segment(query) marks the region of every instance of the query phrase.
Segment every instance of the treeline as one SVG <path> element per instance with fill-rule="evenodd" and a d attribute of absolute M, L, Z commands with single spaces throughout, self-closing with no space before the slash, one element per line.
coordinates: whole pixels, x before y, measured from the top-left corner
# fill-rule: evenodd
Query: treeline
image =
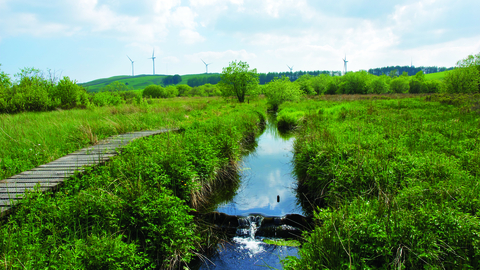
<path fill-rule="evenodd" d="M 195 77 L 187 80 L 187 85 L 191 87 L 196 87 L 201 86 L 207 84 L 212 84 L 212 85 L 216 84 L 221 81 L 221 76 L 219 75 L 211 75 L 207 77 Z"/>
<path fill-rule="evenodd" d="M 209 83 L 194 87 L 187 85 L 180 84 L 175 86 L 171 85 L 166 87 L 163 87 L 159 85 L 152 85 L 148 86 L 143 90 L 142 97 L 145 98 L 162 98 L 185 97 L 195 97 L 216 96 L 220 96 L 221 92 L 217 86 Z"/>
<path fill-rule="evenodd" d="M 272 81 L 276 78 L 279 78 L 286 77 L 290 79 L 290 81 L 294 81 L 304 75 L 318 76 L 322 74 L 324 74 L 334 76 L 341 76 L 341 72 L 339 71 L 298 71 L 294 72 L 275 72 L 263 73 L 259 73 L 259 84 L 263 85 L 268 83 Z"/>
<path fill-rule="evenodd" d="M 405 72 L 410 76 L 412 76 L 416 74 L 421 71 L 426 74 L 441 72 L 454 69 L 453 68 L 453 67 L 448 68 L 444 67 L 430 66 L 426 67 L 420 66 L 421 67 L 407 66 L 388 66 L 386 67 L 370 69 L 367 71 L 371 74 L 379 76 L 382 75 L 399 75 L 404 73 Z"/>
<path fill-rule="evenodd" d="M 128 103 L 140 103 L 142 100 L 141 91 L 134 91 L 124 84 L 117 82 L 113 82 L 102 89 L 102 91 L 95 93 L 88 93 L 83 87 L 78 85 L 68 77 L 58 78 L 50 71 L 46 72 L 33 68 L 23 68 L 21 72 L 15 75 L 17 81 L 12 81 L 8 74 L 0 71 L 0 113 L 16 113 L 28 111 L 49 111 L 57 109 L 88 108 L 92 106 L 101 106 L 116 105 Z"/>
<path fill-rule="evenodd" d="M 90 103 L 89 96 L 83 87 L 77 85 L 75 81 L 70 80 L 68 76 L 60 80 L 50 70 L 47 74 L 37 69 L 31 68 L 26 68 L 14 76 L 18 79 L 14 83 L 8 75 L 0 70 L 0 113 L 15 113 L 25 111 L 46 111 L 58 108 L 67 109 L 77 107 L 88 107 Z"/>
<path fill-rule="evenodd" d="M 162 81 L 165 86 L 175 84 L 181 83 L 182 79 L 180 75 L 177 74 L 172 76 L 167 76 L 162 79 Z"/>
<path fill-rule="evenodd" d="M 350 72 L 342 76 L 331 76 L 326 74 L 322 74 L 318 76 L 312 76 L 308 74 L 302 76 L 292 83 L 288 77 L 278 78 L 262 87 L 260 92 L 266 96 L 271 109 L 276 110 L 284 101 L 298 101 L 302 95 L 345 94 L 375 94 L 408 93 L 414 94 L 425 93 L 480 93 L 480 53 L 476 55 L 471 55 L 464 59 L 457 62 L 457 67 L 447 73 L 443 80 L 426 80 L 423 71 L 417 72 L 415 76 L 409 76 L 405 71 L 400 77 L 393 74 L 377 76 L 371 74 L 366 71 Z"/>

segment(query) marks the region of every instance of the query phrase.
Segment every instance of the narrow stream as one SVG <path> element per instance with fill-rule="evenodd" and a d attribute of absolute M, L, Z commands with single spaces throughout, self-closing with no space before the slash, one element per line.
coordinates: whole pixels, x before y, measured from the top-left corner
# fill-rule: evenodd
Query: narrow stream
<path fill-rule="evenodd" d="M 275 239 L 270 237 L 266 238 L 259 230 L 263 223 L 280 223 L 283 217 L 288 214 L 303 214 L 302 210 L 298 203 L 295 194 L 295 179 L 291 176 L 292 168 L 292 150 L 294 138 L 280 135 L 274 123 L 269 121 L 263 134 L 257 139 L 258 145 L 254 151 L 243 159 L 243 168 L 241 176 L 241 186 L 232 200 L 217 206 L 217 212 L 238 217 L 238 226 L 236 235 L 230 243 L 219 249 L 217 254 L 209 258 L 207 262 L 202 265 L 199 269 L 259 269 L 267 267 L 282 268 L 280 260 L 288 256 L 297 256 L 298 251 L 296 247 L 281 246 L 264 243 L 265 239 Z"/>

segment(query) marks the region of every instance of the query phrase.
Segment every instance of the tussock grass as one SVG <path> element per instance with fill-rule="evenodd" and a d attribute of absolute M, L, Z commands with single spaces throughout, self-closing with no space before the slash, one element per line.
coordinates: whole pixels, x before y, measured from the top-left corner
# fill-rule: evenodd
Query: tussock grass
<path fill-rule="evenodd" d="M 173 268 L 188 263 L 195 255 L 215 247 L 217 238 L 211 235 L 214 230 L 196 222 L 192 214 L 195 209 L 206 202 L 216 187 L 236 181 L 235 165 L 240 159 L 246 134 L 259 132 L 264 113 L 248 105 L 228 106 L 212 101 L 206 106 L 192 102 L 189 120 L 172 122 L 181 127 L 180 131 L 135 140 L 128 145 L 121 154 L 106 164 L 66 180 L 63 187 L 55 193 L 32 192 L 26 196 L 14 213 L 2 222 L 0 229 L 0 263 L 7 269 L 17 268 L 40 269 L 50 268 L 127 269 Z M 170 117 L 174 118 L 177 112 L 183 116 L 186 112 L 173 106 Z M 224 116 L 212 118 L 213 110 L 220 110 Z M 104 125 L 99 127 L 107 128 L 109 121 L 101 120 Z M 186 103 L 178 102 L 179 108 Z"/>
<path fill-rule="evenodd" d="M 288 269 L 475 269 L 479 267 L 480 255 L 480 194 L 479 162 L 480 144 L 480 115 L 474 111 L 462 109 L 463 105 L 455 106 L 432 101 L 423 97 L 405 99 L 341 101 L 336 102 L 310 101 L 294 106 L 305 113 L 299 124 L 294 150 L 295 173 L 299 181 L 299 198 L 307 197 L 303 207 L 308 208 L 312 202 L 318 224 L 311 233 L 305 235 L 306 240 L 300 252 L 302 259 L 292 259 L 286 263 Z"/>
<path fill-rule="evenodd" d="M 177 127 L 192 114 L 195 114 L 188 122 L 195 121 L 195 116 L 199 116 L 199 111 L 207 109 L 206 103 L 213 110 L 222 104 L 221 100 L 214 98 L 183 99 L 159 100 L 150 105 L 122 105 L 114 107 L 94 107 L 83 110 L 78 109 L 66 110 L 60 110 L 49 112 L 26 112 L 13 115 L 5 114 L 0 114 L 0 166 L 0 180 L 52 161 L 60 157 L 111 136 L 128 132 L 151 129 Z"/>

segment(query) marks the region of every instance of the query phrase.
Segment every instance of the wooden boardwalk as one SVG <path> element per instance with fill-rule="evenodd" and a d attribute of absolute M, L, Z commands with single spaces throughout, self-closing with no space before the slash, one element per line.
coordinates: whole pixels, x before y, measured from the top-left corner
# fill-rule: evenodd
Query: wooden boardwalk
<path fill-rule="evenodd" d="M 111 137 L 101 141 L 96 145 L 82 149 L 67 155 L 47 164 L 39 166 L 33 169 L 0 181 L 0 215 L 5 216 L 13 206 L 20 201 L 26 191 L 34 189 L 37 184 L 42 191 L 54 189 L 64 181 L 76 172 L 81 172 L 85 170 L 85 166 L 91 166 L 108 161 L 113 156 L 117 155 L 122 148 L 134 139 L 164 133 L 171 130 L 166 129 L 161 130 L 147 131 L 143 131 L 128 133 Z"/>

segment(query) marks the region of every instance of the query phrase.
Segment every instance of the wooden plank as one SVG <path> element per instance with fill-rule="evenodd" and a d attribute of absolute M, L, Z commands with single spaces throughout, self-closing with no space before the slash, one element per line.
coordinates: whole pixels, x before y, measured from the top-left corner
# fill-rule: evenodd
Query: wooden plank
<path fill-rule="evenodd" d="M 1 181 L 0 183 L 61 183 L 67 178 L 61 177 L 63 178 L 38 178 L 30 179 L 26 178 L 10 179 L 6 179 Z"/>
<path fill-rule="evenodd" d="M 41 171 L 29 170 L 31 171 L 27 171 L 20 174 L 23 175 L 29 175 L 44 176 L 49 177 L 47 176 L 55 177 L 53 176 L 58 176 L 73 175 L 74 173 L 75 172 L 71 170 L 53 171 Z"/>
<path fill-rule="evenodd" d="M 16 201 L 13 201 L 13 202 L 9 200 L 0 200 L 0 207 L 8 207 L 13 205 L 16 204 Z"/>
<path fill-rule="evenodd" d="M 11 180 L 30 179 L 64 179 L 70 176 L 60 175 L 51 175 L 33 174 L 25 174 L 21 173 L 23 174 L 16 175 L 6 179 L 4 180 Z M 3 179 L 2 181 L 4 181 Z"/>
<path fill-rule="evenodd" d="M 50 166 L 52 167 L 38 167 L 31 170 L 29 171 L 40 172 L 59 171 L 65 171 L 72 172 L 77 171 L 81 171 L 85 170 L 83 168 L 74 166 L 64 167 L 59 168 L 54 166 Z"/>
<path fill-rule="evenodd" d="M 69 154 L 47 164 L 41 165 L 33 169 L 0 181 L 0 212 L 2 216 L 8 214 L 12 208 L 10 207 L 19 201 L 29 189 L 32 191 L 36 189 L 43 191 L 52 189 L 62 184 L 63 181 L 71 176 L 76 172 L 83 172 L 86 166 L 91 166 L 103 163 L 110 160 L 110 158 L 119 154 L 122 150 L 124 146 L 139 138 L 165 133 L 172 130 L 162 129 L 160 130 L 151 130 L 134 132 L 113 136 L 99 142 L 99 144 L 84 148 Z"/>
<path fill-rule="evenodd" d="M 18 188 L 33 188 L 38 185 L 38 186 L 43 187 L 54 187 L 59 184 L 57 183 L 42 183 L 38 182 L 26 183 L 17 183 L 19 182 L 11 183 L 7 183 L 4 182 L 0 183 L 0 189 L 14 189 L 14 190 Z"/>
<path fill-rule="evenodd" d="M 24 197 L 24 193 L 0 193 L 0 200 L 10 200 L 10 199 L 14 200 L 18 200 L 23 198 Z"/>
<path fill-rule="evenodd" d="M 0 188 L 0 193 L 6 193 L 4 194 L 13 193 L 24 193 L 29 190 L 32 191 L 36 190 L 32 187 L 33 188 L 28 188 L 28 187 L 26 188 Z M 51 186 L 53 187 L 42 187 L 37 190 L 44 191 L 56 186 Z"/>

